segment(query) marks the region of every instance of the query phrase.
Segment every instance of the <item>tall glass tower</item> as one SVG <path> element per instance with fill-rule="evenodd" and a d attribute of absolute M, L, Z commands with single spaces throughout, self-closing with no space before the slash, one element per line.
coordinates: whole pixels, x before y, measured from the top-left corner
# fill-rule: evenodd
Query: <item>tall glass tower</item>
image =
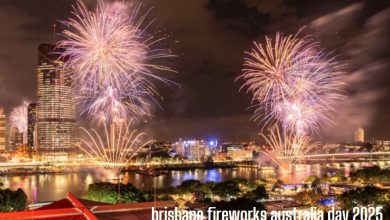
<path fill-rule="evenodd" d="M 41 44 L 38 49 L 37 87 L 37 123 L 38 145 L 38 152 L 42 159 L 51 160 L 59 160 L 66 159 L 75 148 L 75 107 L 74 94 L 71 88 L 69 77 L 61 67 L 64 61 L 58 59 L 61 51 L 53 45 L 47 44 Z"/>

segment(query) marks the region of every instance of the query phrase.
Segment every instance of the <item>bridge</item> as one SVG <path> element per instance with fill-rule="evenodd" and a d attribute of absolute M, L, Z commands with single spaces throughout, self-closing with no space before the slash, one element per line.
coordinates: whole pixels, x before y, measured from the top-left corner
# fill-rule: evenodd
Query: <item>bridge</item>
<path fill-rule="evenodd" d="M 348 163 L 362 163 L 364 166 L 364 163 L 377 165 L 390 166 L 390 152 L 383 151 L 381 152 L 345 152 L 331 153 L 309 154 L 300 156 L 295 158 L 299 161 L 299 163 L 327 165 L 332 164 L 338 166 L 342 164 L 348 165 Z M 0 170 L 6 170 L 11 169 L 24 168 L 38 170 L 41 168 L 48 167 L 52 168 L 55 167 L 66 167 L 71 169 L 81 167 L 93 167 L 97 165 L 91 161 L 87 162 L 84 160 L 79 160 L 77 161 L 66 161 L 62 162 L 42 161 L 20 162 L 4 162 L 0 163 Z M 154 164 L 154 166 L 163 168 L 172 166 L 175 167 L 179 167 L 185 165 L 191 165 L 202 164 L 205 162 L 199 161 L 189 161 L 184 163 L 182 162 L 176 162 L 160 164 Z M 253 161 L 216 161 L 213 163 L 219 164 L 223 163 L 222 165 L 226 164 L 235 165 L 248 165 L 253 164 Z M 125 166 L 129 167 L 136 166 L 140 165 L 136 163 L 131 163 L 129 164 L 124 164 Z"/>
<path fill-rule="evenodd" d="M 329 166 L 337 168 L 343 167 L 349 167 L 353 165 L 355 167 L 376 165 L 382 167 L 390 167 L 390 152 L 378 151 L 376 152 L 346 152 L 330 153 L 310 154 L 304 155 L 296 158 L 300 163 L 307 164 L 317 164 L 325 166 Z"/>

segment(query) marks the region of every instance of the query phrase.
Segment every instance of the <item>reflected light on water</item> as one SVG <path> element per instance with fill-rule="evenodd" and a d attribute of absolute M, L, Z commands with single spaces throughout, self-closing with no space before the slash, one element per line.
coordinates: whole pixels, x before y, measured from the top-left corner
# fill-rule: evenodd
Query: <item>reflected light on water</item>
<path fill-rule="evenodd" d="M 287 173 L 278 173 L 276 169 L 270 166 L 261 167 L 260 169 L 256 168 L 217 168 L 206 170 L 201 169 L 187 170 L 182 170 L 170 171 L 167 175 L 163 175 L 156 177 L 156 185 L 158 189 L 167 188 L 167 187 L 180 185 L 184 180 L 195 179 L 205 182 L 218 182 L 234 178 L 242 178 L 253 181 L 262 179 L 279 178 L 286 183 L 300 183 L 306 178 L 311 175 L 315 175 L 320 177 L 331 170 L 335 170 L 334 168 L 316 165 L 299 165 L 293 172 Z M 88 185 L 95 182 L 108 181 L 112 181 L 103 176 L 99 169 L 89 172 L 84 172 L 69 174 L 55 174 L 49 175 L 45 174 L 26 176 L 6 176 L 0 177 L 0 182 L 4 183 L 4 187 L 9 187 L 15 190 L 18 188 L 23 188 L 31 201 L 37 202 L 58 200 L 64 198 L 67 192 L 71 192 L 75 195 L 80 197 L 88 190 Z M 142 190 L 152 190 L 154 184 L 153 177 L 140 174 L 133 172 L 127 172 L 123 174 L 122 183 L 130 183 Z M 349 173 L 355 169 L 358 165 L 353 164 L 353 168 L 346 166 L 342 168 L 345 173 Z"/>
<path fill-rule="evenodd" d="M 217 182 L 221 181 L 221 177 L 220 172 L 222 172 L 216 169 L 211 169 L 210 171 L 209 169 L 204 179 L 204 182 Z"/>

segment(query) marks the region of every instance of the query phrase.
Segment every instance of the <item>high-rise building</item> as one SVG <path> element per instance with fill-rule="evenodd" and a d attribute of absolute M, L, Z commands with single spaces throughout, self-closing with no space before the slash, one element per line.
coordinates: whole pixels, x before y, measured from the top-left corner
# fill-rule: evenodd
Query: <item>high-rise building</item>
<path fill-rule="evenodd" d="M 4 111 L 1 107 L 0 109 L 0 151 L 5 151 L 6 149 L 6 114 L 5 116 Z"/>
<path fill-rule="evenodd" d="M 19 132 L 19 131 L 18 129 L 16 133 L 15 131 L 14 141 L 15 147 L 14 149 L 16 149 L 16 147 L 18 147 L 22 145 L 23 145 L 24 141 L 23 138 L 24 134 L 23 132 Z"/>
<path fill-rule="evenodd" d="M 41 44 L 38 49 L 37 87 L 37 119 L 38 151 L 42 159 L 53 160 L 65 159 L 71 151 L 75 149 L 75 107 L 74 94 L 71 88 L 70 80 L 68 75 L 61 67 L 64 61 L 59 59 L 60 49 L 48 44 Z"/>
<path fill-rule="evenodd" d="M 364 132 L 363 128 L 359 127 L 355 132 L 354 135 L 354 141 L 360 142 L 364 142 Z"/>
<path fill-rule="evenodd" d="M 209 147 L 205 141 L 201 140 L 188 140 L 182 141 L 180 138 L 179 141 L 174 144 L 176 153 L 181 156 L 186 157 L 189 159 L 196 160 L 203 160 L 207 158 L 210 154 L 211 153 Z"/>
<path fill-rule="evenodd" d="M 30 154 L 34 151 L 36 150 L 37 144 L 37 131 L 36 127 L 37 115 L 37 104 L 35 103 L 30 103 L 28 106 L 28 110 L 27 119 L 28 123 L 27 128 L 27 144 L 28 150 Z"/>
<path fill-rule="evenodd" d="M 24 132 L 20 131 L 18 128 L 14 127 L 13 127 L 9 129 L 8 138 L 8 150 L 15 150 L 19 148 L 20 146 L 25 145 L 25 136 Z"/>

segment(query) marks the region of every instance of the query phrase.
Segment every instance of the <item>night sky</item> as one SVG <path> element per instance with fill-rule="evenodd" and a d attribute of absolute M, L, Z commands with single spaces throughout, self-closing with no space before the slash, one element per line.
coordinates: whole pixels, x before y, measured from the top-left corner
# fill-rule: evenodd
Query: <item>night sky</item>
<path fill-rule="evenodd" d="M 390 139 L 390 99 L 389 95 L 390 71 L 389 63 L 390 49 L 389 29 L 390 25 L 390 1 L 371 0 L 361 1 L 320 0 L 315 1 L 251 0 L 145 0 L 144 8 L 154 7 L 150 15 L 157 18 L 151 31 L 161 30 L 168 38 L 166 43 L 178 56 L 167 63 L 179 73 L 157 73 L 176 81 L 180 86 L 157 85 L 164 99 L 159 101 L 161 108 L 155 106 L 153 118 L 145 124 L 139 124 L 151 137 L 158 140 L 175 140 L 180 137 L 189 138 L 217 138 L 224 141 L 259 140 L 260 126 L 249 120 L 253 110 L 247 108 L 251 105 L 249 95 L 244 91 L 239 92 L 241 81 L 235 82 L 235 78 L 240 74 L 243 61 L 243 53 L 251 48 L 253 41 L 264 42 L 264 35 L 273 35 L 277 32 L 293 33 L 305 26 L 304 32 L 311 35 L 320 42 L 323 49 L 336 55 L 347 63 L 347 74 L 345 80 L 349 85 L 347 89 L 348 98 L 338 109 L 335 116 L 336 125 L 320 132 L 320 140 L 350 140 L 355 129 L 361 126 L 366 130 L 366 138 Z M 0 0 L 0 106 L 4 107 L 7 113 L 25 98 L 35 102 L 36 83 L 37 47 L 41 42 L 53 42 L 52 24 L 58 20 L 64 20 L 70 15 L 72 0 Z M 57 31 L 61 32 L 62 26 L 57 22 Z M 95 0 L 88 0 L 89 5 L 93 7 Z"/>

